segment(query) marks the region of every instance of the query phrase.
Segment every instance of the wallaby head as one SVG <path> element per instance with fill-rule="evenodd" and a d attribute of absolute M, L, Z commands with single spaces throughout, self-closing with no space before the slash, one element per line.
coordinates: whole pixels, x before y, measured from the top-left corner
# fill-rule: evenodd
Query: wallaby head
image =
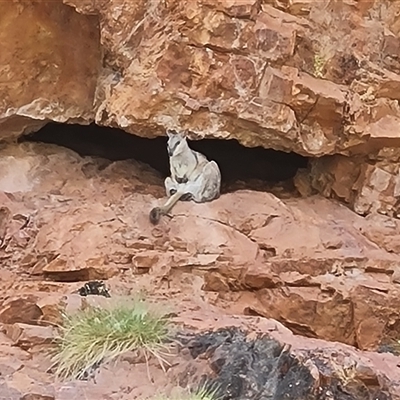
<path fill-rule="evenodd" d="M 183 133 L 179 133 L 174 130 L 167 130 L 168 140 L 167 146 L 168 154 L 170 157 L 175 156 L 181 153 L 187 148 L 187 144 L 186 137 Z"/>

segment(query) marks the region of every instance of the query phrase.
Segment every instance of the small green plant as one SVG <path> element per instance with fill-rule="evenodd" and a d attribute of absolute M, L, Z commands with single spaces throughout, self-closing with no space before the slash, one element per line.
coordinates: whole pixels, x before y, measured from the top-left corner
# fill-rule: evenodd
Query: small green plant
<path fill-rule="evenodd" d="M 72 315 L 65 315 L 63 324 L 60 328 L 60 336 L 56 341 L 53 358 L 57 377 L 77 379 L 81 378 L 87 370 L 103 361 L 110 361 L 125 352 L 136 350 L 143 351 L 146 358 L 151 354 L 155 355 L 161 363 L 166 361 L 160 356 L 165 348 L 164 342 L 168 339 L 168 320 L 154 311 L 144 301 L 129 301 L 106 309 L 98 308 L 90 308 L 78 312 Z"/>

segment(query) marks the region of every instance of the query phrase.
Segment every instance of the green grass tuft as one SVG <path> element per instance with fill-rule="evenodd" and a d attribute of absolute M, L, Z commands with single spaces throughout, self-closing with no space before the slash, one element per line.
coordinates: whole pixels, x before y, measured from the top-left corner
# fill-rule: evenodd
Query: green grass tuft
<path fill-rule="evenodd" d="M 168 320 L 159 315 L 142 301 L 133 301 L 105 309 L 99 308 L 89 308 L 71 315 L 65 315 L 58 340 L 53 359 L 56 366 L 56 376 L 64 378 L 80 379 L 88 369 L 103 361 L 110 361 L 124 352 L 136 350 L 144 351 L 145 356 L 152 354 L 163 361 L 161 357 L 164 342 L 168 337 Z"/>
<path fill-rule="evenodd" d="M 156 397 L 154 400 L 219 400 L 220 397 L 217 395 L 218 391 L 218 389 L 206 389 L 205 387 L 201 387 L 195 391 L 191 392 L 187 392 L 180 395 L 171 397 L 161 396 Z"/>

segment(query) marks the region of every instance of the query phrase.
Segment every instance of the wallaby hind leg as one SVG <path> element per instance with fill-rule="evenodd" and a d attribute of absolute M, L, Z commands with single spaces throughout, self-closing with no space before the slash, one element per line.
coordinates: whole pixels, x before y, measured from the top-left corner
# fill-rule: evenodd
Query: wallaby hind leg
<path fill-rule="evenodd" d="M 167 177 L 164 182 L 167 195 L 169 197 L 173 195 L 177 192 L 178 188 L 181 189 L 183 184 L 179 184 L 177 183 L 169 177 Z M 192 199 L 192 195 L 189 193 L 183 195 L 180 199 L 180 201 L 189 201 Z"/>
<path fill-rule="evenodd" d="M 167 177 L 164 182 L 164 184 L 166 191 L 167 196 L 169 197 L 176 193 L 178 189 L 179 184 L 175 182 L 171 177 Z"/>
<path fill-rule="evenodd" d="M 191 201 L 193 199 L 193 195 L 191 193 L 187 193 L 183 195 L 180 199 L 180 201 Z"/>
<path fill-rule="evenodd" d="M 200 203 L 207 202 L 218 198 L 220 194 L 221 176 L 218 166 L 214 161 L 209 161 L 204 167 L 202 172 L 195 181 L 188 186 L 188 192 L 192 194 L 192 198 L 194 202 Z"/>

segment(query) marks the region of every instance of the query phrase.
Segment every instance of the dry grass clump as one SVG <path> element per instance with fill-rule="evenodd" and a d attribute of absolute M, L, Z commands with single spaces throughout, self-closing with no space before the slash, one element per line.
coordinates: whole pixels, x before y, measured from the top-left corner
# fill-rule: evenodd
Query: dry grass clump
<path fill-rule="evenodd" d="M 89 369 L 103 362 L 111 360 L 125 352 L 138 350 L 143 351 L 146 358 L 151 354 L 156 356 L 160 362 L 164 361 L 161 356 L 165 347 L 164 343 L 168 338 L 168 320 L 153 310 L 144 301 L 130 301 L 123 304 L 117 304 L 106 309 L 94 307 L 83 310 L 71 315 L 65 315 L 63 324 L 60 328 L 60 334 L 56 342 L 53 360 L 56 367 L 55 373 L 59 377 L 77 379 L 82 378 Z"/>
<path fill-rule="evenodd" d="M 178 396 L 169 397 L 159 396 L 154 399 L 155 400 L 219 400 L 220 397 L 217 394 L 218 390 L 205 389 L 207 388 L 203 387 L 202 387 L 197 390 L 191 393 L 190 392 L 184 393 Z"/>

